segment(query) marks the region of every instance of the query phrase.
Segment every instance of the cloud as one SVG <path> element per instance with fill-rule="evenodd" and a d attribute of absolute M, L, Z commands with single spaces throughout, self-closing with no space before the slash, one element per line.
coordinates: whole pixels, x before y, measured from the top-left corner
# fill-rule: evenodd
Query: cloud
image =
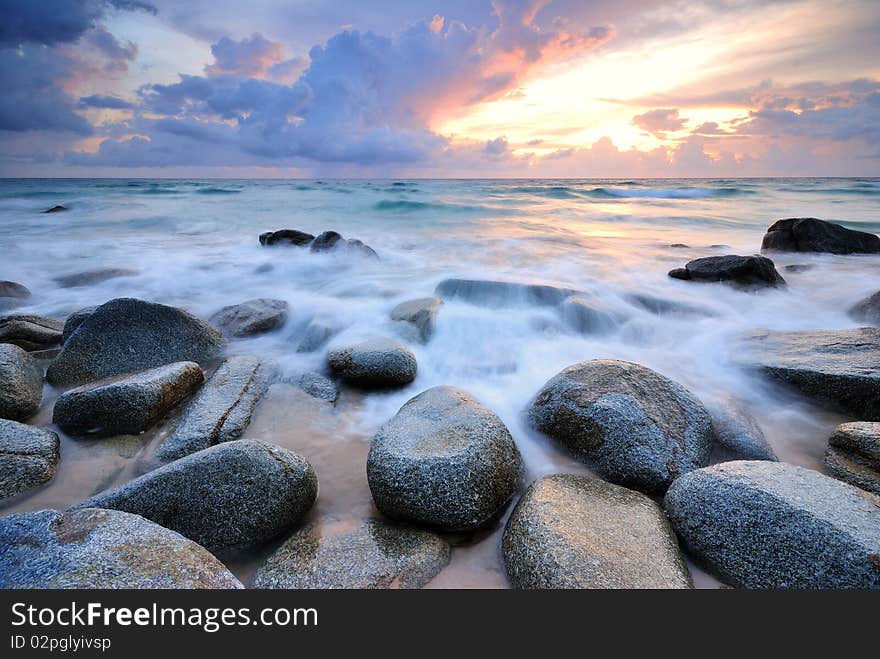
<path fill-rule="evenodd" d="M 121 110 L 130 110 L 135 108 L 134 104 L 118 97 L 110 95 L 90 95 L 92 96 L 81 97 L 77 105 L 80 108 L 112 109 Z"/>
<path fill-rule="evenodd" d="M 632 123 L 637 126 L 661 139 L 665 138 L 667 132 L 676 132 L 682 130 L 687 120 L 681 117 L 680 118 L 678 109 L 655 109 L 633 117 Z"/>
<path fill-rule="evenodd" d="M 284 60 L 284 48 L 282 44 L 268 40 L 258 33 L 254 33 L 251 37 L 236 41 L 226 37 L 211 46 L 211 51 L 215 59 L 214 63 L 206 67 L 206 73 L 211 76 L 226 75 L 233 75 L 247 77 L 264 77 L 270 67 Z"/>
<path fill-rule="evenodd" d="M 507 138 L 503 136 L 487 141 L 484 149 L 486 154 L 492 157 L 499 157 L 509 153 L 509 146 Z"/>

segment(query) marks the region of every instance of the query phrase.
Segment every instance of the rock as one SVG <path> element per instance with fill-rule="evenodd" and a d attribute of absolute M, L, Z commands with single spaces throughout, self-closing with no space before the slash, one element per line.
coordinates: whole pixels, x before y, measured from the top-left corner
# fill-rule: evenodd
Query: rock
<path fill-rule="evenodd" d="M 165 462 L 174 460 L 217 444 L 239 439 L 250 422 L 252 414 L 276 376 L 274 367 L 251 355 L 229 357 L 222 363 L 184 410 L 176 427 L 155 452 L 155 459 Z"/>
<path fill-rule="evenodd" d="M 791 218 L 777 221 L 769 227 L 762 241 L 762 250 L 771 250 L 793 252 L 820 252 L 838 254 L 871 253 L 880 253 L 880 237 L 874 234 L 852 230 L 837 224 L 813 218 Z"/>
<path fill-rule="evenodd" d="M 319 318 L 313 318 L 307 326 L 298 344 L 296 351 L 298 353 L 307 353 L 316 351 L 322 347 L 339 331 L 337 327 Z"/>
<path fill-rule="evenodd" d="M 682 249 L 690 248 L 691 247 L 687 244 L 683 243 L 672 243 L 667 246 L 671 248 Z"/>
<path fill-rule="evenodd" d="M 313 252 L 320 252 L 329 251 L 335 248 L 338 243 L 343 240 L 342 236 L 337 232 L 333 231 L 325 231 L 317 236 L 311 244 L 310 249 Z"/>
<path fill-rule="evenodd" d="M 732 402 L 710 405 L 708 409 L 712 420 L 712 428 L 716 439 L 715 454 L 717 461 L 748 460 L 762 460 L 779 461 L 756 420 L 743 406 Z"/>
<path fill-rule="evenodd" d="M 276 446 L 250 440 L 241 440 L 213 446 L 151 471 L 118 488 L 99 494 L 80 504 L 75 508 L 109 508 L 137 514 L 182 534 L 213 552 L 257 547 L 287 531 L 300 521 L 317 497 L 317 478 L 311 465 L 302 457 Z"/>
<path fill-rule="evenodd" d="M 853 422 L 839 425 L 829 439 L 829 446 L 825 454 L 824 464 L 829 473 L 839 479 L 873 493 L 880 494 L 880 422 Z"/>
<path fill-rule="evenodd" d="M 880 326 L 880 290 L 865 298 L 849 309 L 848 313 L 854 319 L 859 322 L 864 322 L 876 326 Z"/>
<path fill-rule="evenodd" d="M 739 359 L 746 366 L 757 369 L 766 376 L 791 386 L 818 404 L 866 420 L 880 420 L 880 328 L 866 327 L 857 329 L 784 331 L 757 330 L 746 336 L 743 348 L 739 353 Z"/>
<path fill-rule="evenodd" d="M 61 353 L 47 370 L 47 380 L 54 385 L 74 385 L 181 361 L 208 362 L 218 354 L 223 345 L 223 337 L 216 328 L 181 309 L 131 298 L 118 298 L 99 306 L 67 340 Z"/>
<path fill-rule="evenodd" d="M 266 232 L 259 236 L 259 243 L 264 246 L 283 245 L 285 244 L 299 246 L 305 246 L 312 242 L 315 237 L 311 234 L 302 231 L 291 229 L 282 229 L 282 230 Z"/>
<path fill-rule="evenodd" d="M 776 270 L 772 261 L 766 257 L 755 255 L 751 256 L 726 255 L 705 257 L 691 261 L 683 268 L 675 269 L 669 272 L 670 277 L 683 280 L 705 282 L 722 282 L 745 288 L 774 287 L 784 286 L 786 282 Z"/>
<path fill-rule="evenodd" d="M 83 589 L 90 588 L 124 589 L 135 588 L 161 589 L 174 588 L 244 588 L 229 570 L 205 549 L 176 533 L 135 515 L 111 510 L 84 509 L 64 512 L 48 510 L 11 515 L 0 519 L 0 588 L 32 589 L 41 588 Z"/>
<path fill-rule="evenodd" d="M 75 312 L 68 317 L 64 324 L 62 332 L 62 343 L 66 343 L 72 333 L 99 307 L 86 307 Z"/>
<path fill-rule="evenodd" d="M 439 298 L 432 297 L 411 300 L 403 302 L 393 308 L 389 317 L 394 321 L 407 323 L 414 327 L 417 331 L 419 339 L 423 342 L 427 342 L 433 334 L 436 316 L 443 303 Z"/>
<path fill-rule="evenodd" d="M 516 490 L 523 468 L 521 457 L 508 430 L 498 417 L 466 392 L 450 387 L 434 387 L 409 400 L 394 417 L 383 425 L 372 440 L 367 462 L 367 475 L 370 489 L 377 508 L 390 518 L 448 531 L 470 531 L 486 525 L 504 510 Z"/>
<path fill-rule="evenodd" d="M 0 298 L 9 298 L 17 300 L 21 300 L 29 298 L 31 295 L 31 291 L 23 285 L 16 282 L 3 280 L 4 281 L 0 281 Z"/>
<path fill-rule="evenodd" d="M 333 349 L 328 355 L 328 364 L 331 371 L 351 385 L 366 389 L 379 389 L 405 386 L 415 379 L 417 371 L 417 363 L 414 354 L 401 343 L 385 338 L 370 339 L 354 345 Z"/>
<path fill-rule="evenodd" d="M 597 308 L 596 303 L 583 296 L 576 295 L 567 298 L 561 304 L 560 310 L 563 321 L 568 327 L 578 333 L 586 335 L 597 334 L 605 334 L 611 332 L 619 326 L 621 320 L 611 313 Z"/>
<path fill-rule="evenodd" d="M 43 210 L 43 214 L 48 214 L 62 212 L 68 210 L 65 206 L 61 205 L 56 205 L 44 211 Z"/>
<path fill-rule="evenodd" d="M 435 290 L 435 295 L 444 300 L 462 300 L 476 305 L 497 308 L 527 304 L 537 306 L 559 306 L 567 297 L 580 294 L 580 291 L 548 285 L 483 280 L 447 279 L 438 284 Z"/>
<path fill-rule="evenodd" d="M 40 350 L 34 350 L 27 353 L 36 360 L 52 362 L 60 353 L 62 351 L 60 346 L 53 347 Z"/>
<path fill-rule="evenodd" d="M 377 260 L 379 259 L 378 253 L 374 249 L 357 239 L 348 239 L 341 246 L 343 251 L 348 252 L 361 257 Z"/>
<path fill-rule="evenodd" d="M 660 506 L 646 495 L 593 478 L 568 474 L 559 474 L 544 477 L 532 483 L 516 505 L 505 527 L 502 542 L 502 550 L 506 571 L 512 585 L 517 588 L 546 589 L 682 589 L 691 587 L 691 580 L 671 528 Z"/>
<path fill-rule="evenodd" d="M 316 524 L 312 524 L 294 534 L 259 568 L 254 581 L 254 587 L 264 589 L 418 589 L 425 585 L 448 564 L 451 550 L 447 542 L 434 533 L 397 526 L 378 520 L 366 520 L 350 531 L 325 536 Z"/>
<path fill-rule="evenodd" d="M 60 396 L 54 405 L 53 420 L 62 430 L 71 435 L 105 437 L 127 434 L 138 434 L 152 427 L 171 410 L 188 397 L 203 383 L 202 369 L 195 362 L 179 362 L 131 374 L 110 378 L 69 390 Z"/>
<path fill-rule="evenodd" d="M 301 389 L 310 396 L 317 399 L 326 401 L 334 404 L 338 398 L 339 392 L 335 383 L 330 379 L 316 372 L 308 372 L 291 379 L 289 383 Z"/>
<path fill-rule="evenodd" d="M 43 379 L 42 370 L 36 361 L 26 352 L 17 346 L 4 343 L 0 345 L 0 419 L 24 420 L 32 416 L 38 411 L 42 398 Z"/>
<path fill-rule="evenodd" d="M 703 307 L 693 305 L 676 300 L 672 300 L 639 293 L 633 293 L 625 296 L 626 301 L 635 306 L 645 311 L 658 315 L 676 315 L 680 316 L 709 317 L 717 315 L 714 311 Z"/>
<path fill-rule="evenodd" d="M 12 421 L 0 419 L 0 503 L 8 498 L 33 488 L 50 480 L 54 476 L 60 454 L 59 438 L 55 433 Z"/>
<path fill-rule="evenodd" d="M 724 581 L 734 586 L 752 588 L 796 588 L 827 589 L 880 587 L 880 498 L 817 472 L 793 465 L 763 461 L 740 461 L 723 463 L 683 475 L 672 484 L 665 498 L 665 507 L 674 528 L 686 550 Z"/>
<path fill-rule="evenodd" d="M 273 299 L 260 298 L 247 301 L 237 305 L 226 306 L 210 318 L 210 322 L 220 329 L 228 337 L 247 337 L 272 331 L 280 327 L 287 321 L 289 314 L 289 306 L 286 301 Z"/>
<path fill-rule="evenodd" d="M 783 267 L 786 272 L 796 273 L 800 273 L 808 271 L 814 269 L 815 266 L 810 264 L 791 264 Z"/>
<path fill-rule="evenodd" d="M 606 480 L 650 493 L 662 493 L 676 477 L 708 463 L 713 440 L 710 415 L 700 401 L 681 385 L 641 365 L 617 360 L 592 360 L 569 366 L 546 383 L 531 404 L 527 414 L 533 426 L 567 448 L 580 460 L 590 465 Z"/>
<path fill-rule="evenodd" d="M 378 259 L 378 255 L 373 249 L 366 245 L 362 241 L 355 239 L 345 239 L 338 232 L 332 231 L 325 231 L 315 238 L 310 247 L 311 252 L 345 252 L 362 256 Z"/>
<path fill-rule="evenodd" d="M 89 286 L 101 283 L 108 280 L 116 278 L 133 276 L 139 274 L 135 270 L 120 268 L 107 268 L 71 274 L 54 278 L 54 280 L 61 288 L 69 288 Z"/>
<path fill-rule="evenodd" d="M 0 318 L 0 343 L 10 343 L 18 346 L 28 351 L 41 350 L 61 343 L 63 322 L 50 318 L 32 315 L 11 315 Z"/>

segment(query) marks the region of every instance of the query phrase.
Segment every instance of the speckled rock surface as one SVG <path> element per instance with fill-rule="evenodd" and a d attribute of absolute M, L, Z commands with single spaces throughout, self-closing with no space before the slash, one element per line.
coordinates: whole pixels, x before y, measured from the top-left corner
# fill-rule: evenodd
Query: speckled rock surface
<path fill-rule="evenodd" d="M 61 353 L 49 367 L 46 377 L 51 384 L 69 386 L 182 361 L 207 362 L 218 354 L 223 344 L 222 336 L 216 328 L 181 309 L 131 298 L 118 298 L 99 306 L 67 340 Z"/>
<path fill-rule="evenodd" d="M 712 457 L 717 461 L 746 460 L 764 460 L 779 461 L 757 421 L 744 406 L 734 400 L 722 403 L 715 403 L 708 406 L 716 441 Z"/>
<path fill-rule="evenodd" d="M 54 281 L 62 288 L 71 288 L 95 285 L 113 279 L 123 277 L 129 277 L 139 274 L 134 270 L 122 268 L 106 268 L 87 271 L 65 275 L 54 278 Z"/>
<path fill-rule="evenodd" d="M 68 316 L 63 326 L 62 335 L 62 342 L 65 343 L 73 333 L 98 307 L 94 306 L 80 309 Z"/>
<path fill-rule="evenodd" d="M 313 505 L 317 495 L 317 478 L 311 465 L 303 458 L 279 447 L 249 440 L 241 440 L 208 448 L 147 473 L 115 489 L 99 494 L 76 506 L 80 508 L 109 508 L 135 513 L 182 534 L 214 552 L 225 549 L 257 547 L 292 528 Z"/>
<path fill-rule="evenodd" d="M 18 346 L 27 351 L 42 350 L 60 343 L 62 335 L 63 322 L 52 318 L 30 315 L 11 315 L 0 318 L 0 343 L 10 343 Z"/>
<path fill-rule="evenodd" d="M 150 428 L 172 409 L 195 392 L 204 380 L 201 368 L 195 362 L 179 362 L 140 372 L 103 380 L 66 391 L 55 402 L 52 421 L 68 434 L 104 437 L 123 434 L 138 434 Z"/>
<path fill-rule="evenodd" d="M 874 234 L 848 229 L 838 224 L 812 218 L 790 218 L 779 220 L 769 227 L 762 241 L 762 250 L 771 250 L 793 252 L 821 252 L 837 254 L 870 253 L 880 253 L 880 237 Z"/>
<path fill-rule="evenodd" d="M 432 297 L 411 300 L 403 302 L 394 307 L 390 313 L 391 320 L 409 324 L 416 330 L 415 335 L 421 342 L 427 342 L 433 334 L 435 321 L 438 312 L 443 303 L 439 298 Z"/>
<path fill-rule="evenodd" d="M 793 387 L 816 403 L 836 411 L 844 412 L 862 420 L 880 420 L 880 328 L 866 328 L 841 330 L 774 331 L 758 330 L 746 336 L 744 350 L 739 352 L 739 358 L 745 366 L 757 369 L 765 375 Z"/>
<path fill-rule="evenodd" d="M 306 393 L 314 398 L 332 403 L 335 403 L 339 395 L 339 390 L 335 383 L 329 378 L 315 372 L 307 372 L 286 380 L 288 383 L 301 389 Z"/>
<path fill-rule="evenodd" d="M 351 385 L 366 389 L 375 389 L 399 387 L 407 385 L 415 379 L 417 371 L 417 362 L 415 356 L 405 345 L 387 338 L 378 338 L 368 340 L 349 346 L 337 347 L 328 353 L 328 366 L 333 373 Z"/>
<path fill-rule="evenodd" d="M 579 459 L 590 465 L 606 480 L 650 493 L 663 493 L 676 476 L 707 464 L 713 441 L 710 416 L 701 402 L 683 386 L 641 365 L 615 360 L 593 360 L 569 366 L 546 383 L 529 406 L 528 415 L 533 426 L 567 448 Z"/>
<path fill-rule="evenodd" d="M 852 422 L 839 425 L 829 439 L 829 446 L 824 457 L 824 464 L 829 473 L 834 477 L 873 493 L 880 494 L 880 422 Z"/>
<path fill-rule="evenodd" d="M 0 501 L 28 490 L 48 481 L 54 476 L 60 455 L 59 439 L 56 433 L 0 418 Z"/>
<path fill-rule="evenodd" d="M 111 510 L 84 509 L 62 512 L 47 510 L 0 517 L 0 588 L 9 589 L 61 588 L 66 589 L 111 588 L 165 589 L 170 588 L 243 588 L 242 584 L 218 560 L 202 547 L 176 533 L 135 515 Z"/>
<path fill-rule="evenodd" d="M 367 461 L 367 478 L 376 507 L 390 518 L 448 531 L 467 531 L 486 525 L 505 509 L 516 489 L 523 470 L 522 459 L 508 430 L 498 417 L 466 392 L 450 387 L 434 387 L 409 400 L 394 417 L 382 426 L 373 439 Z"/>
<path fill-rule="evenodd" d="M 749 256 L 731 255 L 704 257 L 691 261 L 683 268 L 674 269 L 668 273 L 670 277 L 689 281 L 708 282 L 721 282 L 744 288 L 777 287 L 786 285 L 785 281 L 775 268 L 773 261 L 765 257 L 756 255 Z"/>
<path fill-rule="evenodd" d="M 666 511 L 685 549 L 724 581 L 735 586 L 754 588 L 880 588 L 880 498 L 817 472 L 789 464 L 764 461 L 740 461 L 719 464 L 683 475 L 674 482 L 665 499 Z"/>
<path fill-rule="evenodd" d="M 194 398 L 185 407 L 174 429 L 163 441 L 154 454 L 156 459 L 165 462 L 173 460 L 217 444 L 239 439 L 249 424 L 254 411 L 276 376 L 275 367 L 252 355 L 241 355 L 228 358 L 220 365 Z"/>
<path fill-rule="evenodd" d="M 497 308 L 520 305 L 549 306 L 557 306 L 570 296 L 579 294 L 580 291 L 550 285 L 516 282 L 460 279 L 454 278 L 441 281 L 435 289 L 435 295 L 444 300 L 461 300 L 476 305 Z"/>
<path fill-rule="evenodd" d="M 266 298 L 257 298 L 235 305 L 227 306 L 211 316 L 210 321 L 228 337 L 244 337 L 256 335 L 272 331 L 279 328 L 286 322 L 289 315 L 289 306 L 286 301 Z"/>
<path fill-rule="evenodd" d="M 507 573 L 513 587 L 539 589 L 690 588 L 691 580 L 671 528 L 660 506 L 646 495 L 593 478 L 568 474 L 543 477 L 531 484 L 514 509 L 507 523 L 502 540 L 502 552 Z"/>
<path fill-rule="evenodd" d="M 22 349 L 12 344 L 0 344 L 0 418 L 16 420 L 24 420 L 34 415 L 39 408 L 42 398 L 43 379 L 42 370 L 35 359 Z"/>
<path fill-rule="evenodd" d="M 848 312 L 851 317 L 859 322 L 863 322 L 876 326 L 880 326 L 880 290 L 856 303 Z"/>
<path fill-rule="evenodd" d="M 394 525 L 378 520 L 367 520 L 353 529 L 329 535 L 324 535 L 314 523 L 293 534 L 266 562 L 257 572 L 254 582 L 254 588 L 291 589 L 417 589 L 425 585 L 448 564 L 451 550 L 447 542 L 434 533 Z"/>

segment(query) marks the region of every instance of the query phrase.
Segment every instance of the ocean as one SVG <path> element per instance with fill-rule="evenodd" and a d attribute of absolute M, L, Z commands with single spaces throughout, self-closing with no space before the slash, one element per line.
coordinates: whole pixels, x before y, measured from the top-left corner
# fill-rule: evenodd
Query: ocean
<path fill-rule="evenodd" d="M 526 405 L 546 380 L 571 363 L 596 358 L 622 359 L 643 364 L 687 386 L 706 402 L 736 399 L 754 414 L 781 460 L 820 470 L 828 434 L 844 418 L 818 409 L 736 366 L 736 338 L 754 328 L 791 329 L 856 327 L 847 308 L 880 287 L 880 257 L 809 254 L 771 254 L 788 287 L 757 292 L 670 279 L 666 272 L 702 255 L 758 253 L 765 229 L 778 218 L 817 217 L 875 233 L 880 232 L 880 179 L 494 180 L 84 180 L 0 180 L 0 279 L 24 283 L 34 295 L 14 311 L 63 318 L 76 310 L 126 295 L 183 307 L 205 319 L 224 306 L 259 297 L 286 299 L 292 311 L 285 327 L 272 333 L 231 343 L 229 353 L 255 353 L 276 360 L 283 377 L 324 368 L 324 351 L 298 354 L 296 347 L 308 322 L 317 317 L 339 330 L 329 346 L 374 335 L 399 336 L 388 312 L 399 302 L 431 295 L 439 281 L 452 277 L 554 284 L 583 291 L 616 320 L 600 334 L 582 335 L 570 330 L 552 308 L 518 305 L 496 308 L 449 300 L 440 311 L 434 336 L 427 344 L 409 343 L 420 364 L 415 382 L 402 390 L 367 395 L 346 389 L 333 406 L 282 382 L 273 386 L 244 436 L 279 444 L 300 453 L 316 467 L 320 485 L 319 501 L 310 518 L 341 528 L 374 513 L 364 468 L 371 435 L 412 396 L 434 385 L 460 386 L 496 412 L 510 429 L 525 460 L 528 481 L 547 473 L 589 471 L 528 427 L 522 416 Z M 66 507 L 102 489 L 131 479 L 157 442 L 162 430 L 134 438 L 76 440 L 62 436 L 62 464 L 52 482 L 6 507 L 0 513 Z M 433 587 L 505 587 L 496 529 L 458 541 L 452 564 L 431 582 Z M 258 244 L 258 234 L 283 227 L 317 234 L 329 229 L 371 245 L 380 260 Z M 62 288 L 55 278 L 103 268 L 129 268 L 134 274 L 83 287 Z M 635 294 L 700 307 L 706 314 L 655 313 L 632 302 Z M 247 583 L 263 554 L 228 558 L 231 568 Z M 55 393 L 47 388 L 42 410 L 32 423 L 49 425 Z M 718 585 L 694 567 L 696 585 Z M 69 208 L 63 213 L 42 214 L 57 203 Z M 811 266 L 795 272 L 784 269 L 791 264 Z"/>

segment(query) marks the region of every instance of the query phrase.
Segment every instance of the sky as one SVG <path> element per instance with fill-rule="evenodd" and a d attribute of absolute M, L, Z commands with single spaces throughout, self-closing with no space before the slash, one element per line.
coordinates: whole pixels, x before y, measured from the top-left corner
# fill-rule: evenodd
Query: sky
<path fill-rule="evenodd" d="M 386 0 L 380 3 L 349 0 L 0 0 L 0 176 L 121 177 L 619 177 L 880 176 L 880 0 Z"/>

